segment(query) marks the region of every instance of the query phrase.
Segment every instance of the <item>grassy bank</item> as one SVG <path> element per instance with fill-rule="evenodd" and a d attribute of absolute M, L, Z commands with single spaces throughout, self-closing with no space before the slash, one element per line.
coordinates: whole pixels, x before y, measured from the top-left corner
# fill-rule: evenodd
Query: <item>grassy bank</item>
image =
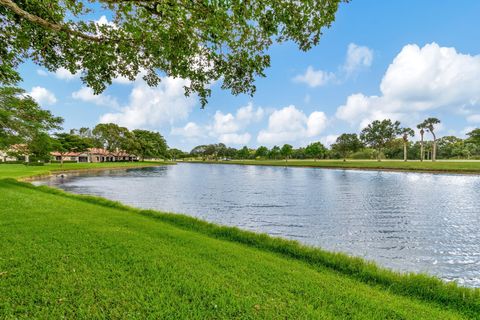
<path fill-rule="evenodd" d="M 480 291 L 445 284 L 434 278 L 418 275 L 402 276 L 357 259 L 302 246 L 295 242 L 273 238 L 227 227 L 221 227 L 184 216 L 130 208 L 104 199 L 70 194 L 46 187 L 37 187 L 12 180 L 0 180 L 2 207 L 0 211 L 0 232 L 2 239 L 0 250 L 0 317 L 11 318 L 196 318 L 332 318 L 383 319 L 387 318 L 440 319 L 475 318 L 480 312 Z"/>
<path fill-rule="evenodd" d="M 346 161 L 338 160 L 290 160 L 286 162 L 283 160 L 233 160 L 231 161 L 189 161 L 196 163 L 216 163 L 229 164 L 252 165 L 275 166 L 309 167 L 328 168 L 360 169 L 379 170 L 417 171 L 420 172 L 439 172 L 462 173 L 480 173 L 480 161 L 435 161 L 437 162 L 426 161 L 422 162 L 418 161 L 407 161 L 409 162 L 391 160 L 378 162 L 373 160 L 350 160 Z"/>
<path fill-rule="evenodd" d="M 164 162 L 103 162 L 101 163 L 65 163 L 63 167 L 59 164 L 46 164 L 43 166 L 28 166 L 21 164 L 0 164 L 0 178 L 14 178 L 19 179 L 37 176 L 48 175 L 52 173 L 64 171 L 89 170 L 114 169 L 121 168 L 135 168 L 151 166 L 156 166 L 168 163 Z"/>

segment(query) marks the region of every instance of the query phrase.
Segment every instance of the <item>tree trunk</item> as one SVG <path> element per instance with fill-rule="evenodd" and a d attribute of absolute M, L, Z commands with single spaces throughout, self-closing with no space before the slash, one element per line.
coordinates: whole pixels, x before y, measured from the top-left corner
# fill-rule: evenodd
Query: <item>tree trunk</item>
<path fill-rule="evenodd" d="M 63 155 L 60 156 L 61 158 L 60 162 L 61 160 L 61 166 L 63 169 Z"/>
<path fill-rule="evenodd" d="M 433 141 L 432 156 L 432 161 L 435 162 L 436 160 L 436 135 L 432 132 L 433 137 Z"/>
<path fill-rule="evenodd" d="M 404 161 L 407 162 L 407 142 L 404 141 Z"/>
<path fill-rule="evenodd" d="M 381 155 L 381 149 L 378 149 L 377 152 L 377 161 L 380 162 L 381 162 L 380 153 Z"/>
<path fill-rule="evenodd" d="M 423 162 L 424 158 L 424 149 L 423 134 L 421 133 L 420 151 L 420 161 Z"/>

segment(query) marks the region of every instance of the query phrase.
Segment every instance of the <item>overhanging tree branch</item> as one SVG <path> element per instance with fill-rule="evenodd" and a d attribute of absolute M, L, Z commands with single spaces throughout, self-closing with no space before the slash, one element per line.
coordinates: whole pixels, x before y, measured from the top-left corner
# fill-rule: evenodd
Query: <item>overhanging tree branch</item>
<path fill-rule="evenodd" d="M 68 28 L 67 26 L 50 22 L 42 18 L 32 14 L 24 10 L 11 0 L 0 0 L 0 5 L 8 8 L 16 14 L 32 23 L 42 26 L 44 28 L 51 30 L 55 32 L 65 32 L 71 35 L 87 40 L 91 41 L 100 42 L 104 40 L 104 38 L 91 35 L 87 34 Z"/>

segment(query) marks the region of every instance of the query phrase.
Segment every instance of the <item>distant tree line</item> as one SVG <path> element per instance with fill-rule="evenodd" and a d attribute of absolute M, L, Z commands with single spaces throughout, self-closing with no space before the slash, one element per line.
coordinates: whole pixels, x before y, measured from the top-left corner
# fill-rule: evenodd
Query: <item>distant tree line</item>
<path fill-rule="evenodd" d="M 480 127 L 468 133 L 466 139 L 451 136 L 437 137 L 437 127 L 440 122 L 438 118 L 428 118 L 417 125 L 420 135 L 420 140 L 415 142 L 410 141 L 415 133 L 412 128 L 402 127 L 400 122 L 388 119 L 373 121 L 359 133 L 344 133 L 338 136 L 335 142 L 328 148 L 320 142 L 314 142 L 304 147 L 295 148 L 288 144 L 268 148 L 262 145 L 256 149 L 245 147 L 238 149 L 229 147 L 222 143 L 197 146 L 188 153 L 178 149 L 169 148 L 164 138 L 160 133 L 146 130 L 130 130 L 112 123 L 100 124 L 91 129 L 87 128 L 73 129 L 69 132 L 51 133 L 62 129 L 63 119 L 55 116 L 48 111 L 44 110 L 22 89 L 14 87 L 0 87 L 0 150 L 8 151 L 19 157 L 28 155 L 31 161 L 49 161 L 51 151 L 57 151 L 64 154 L 71 152 L 82 152 L 91 147 L 103 148 L 112 151 L 121 150 L 137 155 L 141 160 L 149 158 L 180 159 L 190 157 L 205 159 L 286 159 L 349 159 L 402 159 L 406 161 L 410 159 L 430 160 L 443 159 L 480 159 Z M 431 136 L 432 140 L 426 140 Z"/>
<path fill-rule="evenodd" d="M 480 128 L 473 130 L 467 134 L 468 138 L 464 139 L 452 136 L 437 138 L 436 127 L 441 121 L 436 118 L 427 118 L 417 126 L 421 135 L 419 141 L 413 142 L 409 140 L 416 134 L 412 128 L 402 127 L 400 122 L 387 119 L 374 121 L 368 125 L 359 133 L 344 133 L 338 136 L 335 142 L 328 148 L 320 142 L 314 142 L 304 147 L 295 148 L 288 144 L 281 146 L 250 148 L 246 146 L 239 149 L 229 147 L 222 143 L 195 146 L 189 153 L 178 154 L 176 158 L 197 158 L 207 160 L 238 159 L 267 159 L 276 160 L 283 159 L 287 161 L 291 159 L 344 159 L 376 159 L 380 161 L 384 159 L 423 160 L 450 159 L 480 159 Z M 432 140 L 426 141 L 426 133 L 431 134 Z"/>
<path fill-rule="evenodd" d="M 72 152 L 83 152 L 90 148 L 103 148 L 109 151 L 121 150 L 137 156 L 142 160 L 148 158 L 160 158 L 169 159 L 177 156 L 179 149 L 169 149 L 164 137 L 158 132 L 137 129 L 132 131 L 112 123 L 104 124 L 99 124 L 92 129 L 88 128 L 73 129 L 68 132 L 62 132 L 52 133 L 62 129 L 63 118 L 55 117 L 51 112 L 41 109 L 37 102 L 27 95 L 24 90 L 14 87 L 0 87 L 0 150 L 7 151 L 9 155 L 19 158 L 28 158 L 33 162 L 42 162 L 50 160 L 50 151 L 56 151 L 63 155 Z"/>

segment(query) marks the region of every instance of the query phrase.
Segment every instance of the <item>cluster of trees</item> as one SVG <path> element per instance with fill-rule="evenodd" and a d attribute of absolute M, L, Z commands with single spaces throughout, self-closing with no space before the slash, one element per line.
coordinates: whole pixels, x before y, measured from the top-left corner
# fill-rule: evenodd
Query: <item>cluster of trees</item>
<path fill-rule="evenodd" d="M 171 158 L 170 152 L 178 152 L 178 150 L 169 150 L 164 137 L 159 133 L 146 130 L 136 130 L 130 131 L 126 128 L 112 123 L 104 124 L 99 124 L 92 129 L 87 128 L 73 129 L 68 133 L 63 132 L 51 134 L 52 131 L 61 130 L 63 119 L 55 116 L 50 112 L 42 109 L 24 90 L 14 87 L 0 87 L 0 150 L 8 150 L 11 155 L 21 157 L 28 155 L 31 161 L 49 161 L 51 151 L 57 151 L 63 154 L 71 152 L 82 152 L 91 147 L 104 148 L 110 151 L 122 150 L 137 155 L 140 159 L 151 158 Z"/>
<path fill-rule="evenodd" d="M 276 146 L 270 149 L 264 146 L 254 149 L 249 148 L 246 146 L 240 149 L 229 147 L 222 143 L 217 144 L 201 145 L 194 148 L 188 153 L 183 153 L 182 158 L 191 157 L 209 159 L 254 159 L 258 158 L 269 159 L 284 159 L 287 161 L 291 158 L 297 159 L 314 158 L 315 160 L 323 158 L 327 155 L 328 150 L 321 142 L 316 142 L 309 145 L 305 148 L 294 149 L 291 145 L 285 143 L 282 147 Z"/>
<path fill-rule="evenodd" d="M 343 159 L 344 161 L 348 158 L 361 159 L 375 159 L 379 161 L 383 158 L 408 160 L 409 159 L 418 159 L 422 161 L 428 159 L 434 161 L 438 158 L 447 159 L 480 157 L 480 128 L 468 133 L 468 139 L 463 139 L 452 136 L 446 136 L 438 139 L 436 135 L 436 127 L 441 121 L 436 118 L 427 118 L 417 126 L 421 136 L 419 141 L 413 142 L 409 140 L 416 134 L 412 128 L 402 127 L 400 122 L 388 119 L 374 121 L 364 128 L 359 134 L 353 133 L 342 133 L 328 149 L 320 142 L 314 142 L 305 147 L 295 148 L 288 144 L 281 146 L 275 146 L 270 149 L 264 146 L 253 149 L 246 146 L 238 150 L 227 146 L 223 143 L 197 146 L 189 154 L 183 153 L 180 157 L 192 157 L 206 159 L 284 159 L 288 162 L 288 159 Z M 425 133 L 430 133 L 433 139 L 429 141 L 425 140 Z"/>
<path fill-rule="evenodd" d="M 103 148 L 110 151 L 121 150 L 139 156 L 141 160 L 148 158 L 169 158 L 169 153 L 168 146 L 165 139 L 160 133 L 146 130 L 136 129 L 131 131 L 126 128 L 113 123 L 97 124 L 93 129 L 85 127 L 70 130 L 70 133 L 66 133 L 56 134 L 57 139 L 61 137 L 71 141 L 75 141 L 73 149 L 67 144 L 67 148 L 63 148 L 66 152 L 77 151 L 82 151 L 90 147 Z"/>

